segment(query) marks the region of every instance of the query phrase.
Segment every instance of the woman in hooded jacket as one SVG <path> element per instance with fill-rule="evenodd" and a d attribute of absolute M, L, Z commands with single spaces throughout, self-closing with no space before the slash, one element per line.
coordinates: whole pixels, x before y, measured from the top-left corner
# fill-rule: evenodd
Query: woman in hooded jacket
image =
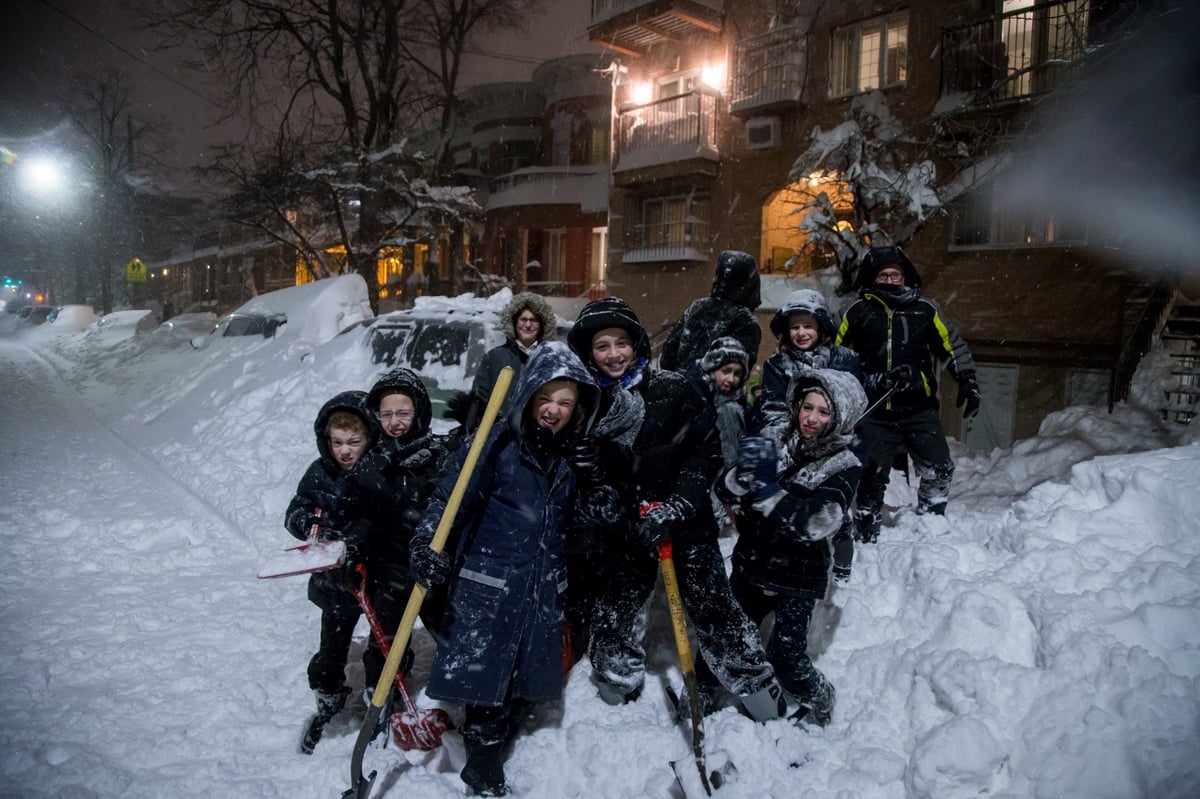
<path fill-rule="evenodd" d="M 807 655 L 807 631 L 816 602 L 826 595 L 833 558 L 831 539 L 845 525 L 863 465 L 850 447 L 855 425 L 866 407 L 866 396 L 858 380 L 846 372 L 824 369 L 799 373 L 789 389 L 791 416 L 786 428 L 771 428 L 763 435 L 743 438 L 737 464 L 717 484 L 718 495 L 736 509 L 739 537 L 733 553 L 731 585 L 737 599 L 750 618 L 759 624 L 771 612 L 776 618 L 765 649 L 782 685 L 799 702 L 801 715 L 822 726 L 830 720 L 834 704 L 834 688 Z"/>

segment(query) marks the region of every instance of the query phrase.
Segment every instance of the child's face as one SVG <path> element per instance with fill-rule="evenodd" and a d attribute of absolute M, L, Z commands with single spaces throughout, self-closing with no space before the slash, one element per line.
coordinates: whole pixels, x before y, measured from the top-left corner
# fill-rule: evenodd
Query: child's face
<path fill-rule="evenodd" d="M 578 386 L 573 380 L 553 380 L 540 387 L 535 393 L 530 403 L 530 417 L 534 423 L 555 433 L 561 431 L 570 421 L 578 401 Z"/>
<path fill-rule="evenodd" d="M 385 433 L 394 438 L 398 438 L 404 435 L 410 428 L 414 418 L 415 406 L 412 399 L 404 394 L 395 393 L 384 396 L 380 402 L 378 418 Z"/>
<path fill-rule="evenodd" d="M 366 449 L 367 439 L 364 434 L 354 431 L 336 427 L 330 429 L 328 433 L 328 440 L 329 448 L 336 462 L 345 470 L 353 468 L 360 459 Z"/>
<path fill-rule="evenodd" d="M 806 439 L 811 440 L 817 438 L 826 428 L 830 422 L 831 414 L 826 398 L 819 392 L 814 391 L 808 393 L 804 398 L 797 412 L 797 423 L 800 434 Z"/>
<path fill-rule="evenodd" d="M 738 389 L 741 385 L 744 375 L 743 367 L 739 364 L 735 363 L 729 363 L 716 369 L 711 373 L 715 384 L 718 390 L 722 393 L 729 393 Z"/>
<path fill-rule="evenodd" d="M 601 330 L 594 335 L 592 341 L 592 358 L 599 371 L 609 378 L 618 379 L 623 376 L 628 368 L 635 362 L 633 341 L 628 332 L 621 328 L 612 327 Z"/>
<path fill-rule="evenodd" d="M 797 313 L 788 316 L 788 333 L 791 346 L 800 351 L 809 351 L 817 346 L 819 338 L 819 328 L 816 318 L 806 313 Z"/>

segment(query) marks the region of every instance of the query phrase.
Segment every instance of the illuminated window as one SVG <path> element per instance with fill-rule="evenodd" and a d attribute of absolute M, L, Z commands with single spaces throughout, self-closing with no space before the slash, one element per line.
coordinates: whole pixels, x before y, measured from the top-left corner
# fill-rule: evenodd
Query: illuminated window
<path fill-rule="evenodd" d="M 857 25 L 836 29 L 833 34 L 831 80 L 831 96 L 844 96 L 905 83 L 907 76 L 907 11 L 899 14 L 875 18 Z"/>

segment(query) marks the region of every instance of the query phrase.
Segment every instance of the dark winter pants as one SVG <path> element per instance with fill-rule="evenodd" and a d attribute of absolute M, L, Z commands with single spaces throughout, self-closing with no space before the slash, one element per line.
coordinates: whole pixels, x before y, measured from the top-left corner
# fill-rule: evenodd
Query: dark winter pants
<path fill-rule="evenodd" d="M 878 519 L 895 457 L 898 452 L 908 452 L 920 481 L 918 491 L 918 512 L 944 512 L 954 468 L 938 410 L 934 408 L 911 412 L 880 411 L 864 420 L 859 429 L 868 458 L 856 495 L 858 514 L 872 514 Z"/>
<path fill-rule="evenodd" d="M 674 542 L 674 560 L 682 602 L 702 654 L 719 681 L 734 695 L 745 696 L 764 688 L 774 676 L 759 639 L 756 627 L 739 607 L 730 589 L 718 543 L 715 526 L 709 523 L 699 535 L 693 530 L 686 537 L 677 535 Z M 613 555 L 612 568 L 603 584 L 593 621 L 589 655 L 598 678 L 618 687 L 628 695 L 637 694 L 644 680 L 645 662 L 644 638 L 647 622 L 648 602 L 654 590 L 659 567 L 658 558 L 645 550 L 625 544 Z"/>
<path fill-rule="evenodd" d="M 311 659 L 308 668 L 309 688 L 329 694 L 337 693 L 345 686 L 345 668 L 356 624 L 360 614 L 356 612 L 350 613 L 322 610 L 319 649 Z"/>
<path fill-rule="evenodd" d="M 730 580 L 732 590 L 738 602 L 752 621 L 759 626 L 769 613 L 775 614 L 770 637 L 766 645 L 767 656 L 775 671 L 776 676 L 785 690 L 804 701 L 810 692 L 813 667 L 807 652 L 807 633 L 817 598 L 808 595 L 796 596 L 769 594 L 750 583 L 736 568 Z"/>

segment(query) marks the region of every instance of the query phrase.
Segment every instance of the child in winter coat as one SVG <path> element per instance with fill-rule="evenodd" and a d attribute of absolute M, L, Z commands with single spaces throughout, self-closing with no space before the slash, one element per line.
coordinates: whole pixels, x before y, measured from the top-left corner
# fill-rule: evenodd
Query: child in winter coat
<path fill-rule="evenodd" d="M 385 632 L 390 636 L 397 628 L 412 589 L 408 545 L 438 479 L 451 458 L 445 438 L 431 432 L 432 406 L 426 387 L 415 372 L 402 366 L 381 376 L 366 395 L 366 407 L 378 421 L 383 433 L 355 471 L 370 529 L 364 552 L 368 571 L 367 594 Z M 368 695 L 374 689 L 386 659 L 372 635 L 364 653 L 365 683 Z M 427 631 L 436 638 L 438 634 L 438 613 L 445 599 L 441 591 L 427 595 L 420 615 Z M 412 650 L 407 651 L 400 665 L 405 673 L 411 668 Z"/>
<path fill-rule="evenodd" d="M 648 368 L 649 341 L 635 314 L 623 301 L 610 297 L 588 303 L 582 310 L 568 337 L 572 346 L 614 398 L 619 387 L 629 392 L 641 418 L 631 448 L 616 448 L 602 435 L 604 469 L 609 486 L 617 485 L 618 507 L 604 533 L 604 570 L 595 576 L 597 592 L 588 651 L 600 697 L 610 705 L 633 701 L 640 695 L 644 682 L 646 611 L 658 574 L 657 545 L 671 535 L 682 600 L 699 642 L 700 650 L 722 684 L 740 698 L 750 715 L 760 720 L 780 716 L 780 690 L 753 626 L 732 597 L 725 572 L 709 492 L 721 464 L 720 438 L 716 427 L 715 382 L 697 361 L 687 375 Z M 638 509 L 642 502 L 662 503 L 639 520 Z"/>
<path fill-rule="evenodd" d="M 857 379 L 847 372 L 824 369 L 799 373 L 790 387 L 792 417 L 786 429 L 770 428 L 763 437 L 749 436 L 743 440 L 737 463 L 718 484 L 718 494 L 737 509 L 739 537 L 734 550 L 731 582 L 734 594 L 751 619 L 760 624 L 769 613 L 776 614 L 766 652 L 782 685 L 800 704 L 800 714 L 823 726 L 830 720 L 834 704 L 834 688 L 807 655 L 807 630 L 816 602 L 825 596 L 832 559 L 831 538 L 845 525 L 863 465 L 849 448 L 855 424 L 866 407 L 866 396 Z"/>
<path fill-rule="evenodd" d="M 347 588 L 354 574 L 354 566 L 362 560 L 368 527 L 365 517 L 361 491 L 355 477 L 362 458 L 378 439 L 378 429 L 366 406 L 367 395 L 360 391 L 348 391 L 337 395 L 324 404 L 313 423 L 319 457 L 307 468 L 286 511 L 285 527 L 295 537 L 304 541 L 314 525 L 318 526 L 320 539 L 345 541 L 346 555 L 343 569 L 313 573 L 308 584 L 308 598 L 321 609 L 320 646 L 308 665 L 309 686 L 315 691 L 319 717 L 332 718 L 344 705 L 350 690 L 345 684 L 345 667 L 356 623 L 360 614 L 357 602 Z"/>
<path fill-rule="evenodd" d="M 565 344 L 549 342 L 535 348 L 518 379 L 504 424 L 496 424 L 485 443 L 453 524 L 458 543 L 453 555 L 434 551 L 430 545 L 454 482 L 449 476 L 437 487 L 410 545 L 413 575 L 427 586 L 449 580 L 447 609 L 427 691 L 429 697 L 465 703 L 465 719 L 461 727 L 468 758 L 460 776 L 475 795 L 498 796 L 507 793 L 503 764 L 505 750 L 532 703 L 560 698 L 563 679 L 563 594 L 566 584 L 564 527 L 572 508 L 576 480 L 563 455 L 597 397 L 594 381 L 579 360 Z"/>

